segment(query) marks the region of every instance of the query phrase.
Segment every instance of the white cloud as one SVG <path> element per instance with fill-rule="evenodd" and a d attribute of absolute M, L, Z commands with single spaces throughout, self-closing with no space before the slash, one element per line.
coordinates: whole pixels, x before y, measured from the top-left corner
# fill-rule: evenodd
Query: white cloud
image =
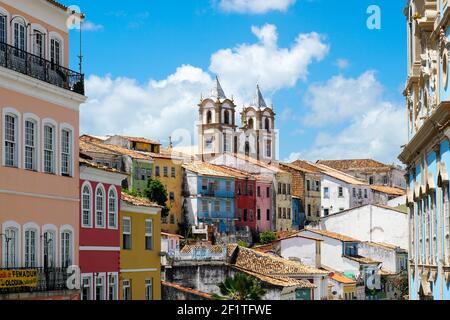
<path fill-rule="evenodd" d="M 297 157 L 305 158 L 313 161 L 319 159 L 373 158 L 390 163 L 398 162 L 397 157 L 400 152 L 400 148 L 406 141 L 407 135 L 405 111 L 403 105 L 388 101 L 383 96 L 383 86 L 376 80 L 374 72 L 368 71 L 356 79 L 348 79 L 341 76 L 334 77 L 323 85 L 313 85 L 308 90 L 309 105 L 313 112 L 306 121 L 311 125 L 323 126 L 327 128 L 319 132 L 316 136 L 314 145 L 308 149 L 290 154 L 290 159 Z"/>
<path fill-rule="evenodd" d="M 295 0 L 220 0 L 219 6 L 223 11 L 230 12 L 244 13 L 257 14 L 262 14 L 266 13 L 270 11 L 280 11 L 285 12 L 292 5 L 297 1 Z"/>
<path fill-rule="evenodd" d="M 350 65 L 349 61 L 346 59 L 344 59 L 340 58 L 342 59 L 337 59 L 335 63 L 335 64 L 340 70 L 344 70 L 348 68 Z"/>
<path fill-rule="evenodd" d="M 197 119 L 197 110 L 196 105 L 200 98 L 200 92 L 207 90 L 211 85 L 212 81 L 211 77 L 200 69 L 187 65 L 183 65 L 177 69 L 175 73 L 160 81 L 150 80 L 146 85 L 141 85 L 132 79 L 124 78 L 113 79 L 109 76 L 102 77 L 94 76 L 89 77 L 86 82 L 88 101 L 81 107 L 81 132 L 103 135 L 110 134 L 125 134 L 158 138 L 166 141 L 175 129 L 183 128 L 191 132 L 193 131 L 194 123 Z"/>
<path fill-rule="evenodd" d="M 82 30 L 85 31 L 100 31 L 104 29 L 104 26 L 99 24 L 96 24 L 90 21 L 84 21 L 82 25 Z"/>
<path fill-rule="evenodd" d="M 122 77 L 117 78 L 93 76 L 89 77 L 86 82 L 88 101 L 81 108 L 81 132 L 100 135 L 113 134 L 128 134 L 161 139 L 164 143 L 175 129 L 183 128 L 194 134 L 194 123 L 198 116 L 197 106 L 201 94 L 209 94 L 213 83 L 212 76 L 206 71 L 189 65 L 185 65 L 178 68 L 174 73 L 159 81 L 152 79 L 145 84 L 138 83 L 136 80 Z M 244 102 L 249 103 L 253 96 L 258 79 L 263 89 L 273 92 L 281 88 L 294 86 L 298 79 L 306 78 L 309 64 L 324 57 L 328 51 L 328 46 L 322 42 L 320 36 L 314 33 L 300 35 L 290 49 L 278 47 L 276 27 L 272 25 L 267 25 L 261 28 L 252 27 L 252 31 L 260 41 L 253 45 L 243 44 L 233 49 L 220 50 L 211 56 L 210 72 L 219 75 L 224 89 L 228 96 L 234 95 L 239 106 Z M 264 91 L 266 98 L 269 93 Z"/>
<path fill-rule="evenodd" d="M 213 54 L 211 58 L 210 71 L 221 76 L 222 83 L 227 93 L 232 94 L 244 100 L 239 102 L 251 102 L 255 89 L 255 84 L 259 83 L 266 96 L 282 88 L 287 88 L 295 86 L 298 80 L 306 80 L 308 73 L 308 67 L 314 61 L 321 61 L 329 51 L 329 47 L 318 33 L 299 34 L 290 48 L 279 48 L 278 43 L 278 35 L 276 26 L 269 24 L 259 27 L 252 27 L 253 34 L 258 38 L 258 42 L 254 44 L 240 44 L 233 48 L 223 49 Z"/>
<path fill-rule="evenodd" d="M 325 126 L 331 123 L 336 124 L 358 116 L 362 115 L 371 110 L 377 109 L 381 102 L 383 87 L 376 79 L 374 71 L 367 71 L 357 78 L 346 78 L 342 76 L 337 76 L 333 77 L 324 84 L 315 84 L 310 86 L 305 97 L 305 104 L 312 112 L 304 118 L 304 124 L 308 126 L 317 127 Z"/>

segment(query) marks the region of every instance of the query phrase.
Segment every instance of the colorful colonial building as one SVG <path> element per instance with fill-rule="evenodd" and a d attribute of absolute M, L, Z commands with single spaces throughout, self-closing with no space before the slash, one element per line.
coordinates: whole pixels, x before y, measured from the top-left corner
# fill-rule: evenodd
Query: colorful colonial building
<path fill-rule="evenodd" d="M 119 295 L 120 300 L 161 300 L 161 259 L 160 255 L 161 249 L 161 207 L 154 204 L 146 199 L 134 197 L 124 193 L 121 194 L 121 204 L 120 219 L 121 223 L 120 256 Z"/>
<path fill-rule="evenodd" d="M 66 290 L 67 267 L 78 264 L 79 206 L 78 136 L 79 126 L 79 105 L 85 101 L 83 75 L 69 69 L 69 38 L 67 22 L 70 17 L 67 8 L 56 1 L 44 0 L 0 0 L 0 7 L 0 215 L 0 265 L 4 268 L 16 269 L 25 268 L 37 271 L 32 281 L 36 284 L 25 288 L 6 287 L 0 292 L 33 291 L 32 297 L 73 299 L 79 297 L 79 290 Z M 20 299 L 20 294 L 13 297 Z"/>
<path fill-rule="evenodd" d="M 121 182 L 128 177 L 119 171 L 93 163 L 88 157 L 83 155 L 80 159 L 80 214 L 79 255 L 81 275 L 82 300 L 118 300 L 119 294 L 120 248 L 120 222 L 119 218 L 120 206 Z"/>
<path fill-rule="evenodd" d="M 405 91 L 408 119 L 408 141 L 398 158 L 407 165 L 407 204 L 409 208 L 409 296 L 410 300 L 427 299 L 450 299 L 450 233 L 449 180 L 448 175 L 450 164 L 449 130 L 450 118 L 449 56 L 450 52 L 450 27 L 449 23 L 450 9 L 446 0 L 427 1 L 408 0 L 404 11 L 408 36 L 408 54 L 407 61 L 408 71 Z"/>

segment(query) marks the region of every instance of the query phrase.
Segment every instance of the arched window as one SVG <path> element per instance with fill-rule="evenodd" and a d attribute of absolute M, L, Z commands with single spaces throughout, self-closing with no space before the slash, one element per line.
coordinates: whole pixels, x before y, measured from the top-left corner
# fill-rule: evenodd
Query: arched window
<path fill-rule="evenodd" d="M 61 130 L 61 138 L 60 136 L 61 142 L 61 174 L 64 176 L 72 176 L 72 130 L 68 129 L 69 128 L 65 128 Z"/>
<path fill-rule="evenodd" d="M 56 67 L 61 66 L 62 56 L 61 54 L 62 50 L 61 42 L 60 40 L 55 38 L 51 38 L 50 43 L 50 59 L 52 64 L 52 68 Z"/>
<path fill-rule="evenodd" d="M 44 232 L 43 242 L 44 252 L 44 267 L 48 268 L 52 268 L 56 267 L 56 232 L 52 230 L 48 230 Z"/>
<path fill-rule="evenodd" d="M 14 47 L 23 51 L 27 50 L 26 49 L 26 23 L 24 19 L 21 17 L 17 16 L 13 18 L 13 41 Z M 22 52 L 23 57 L 24 56 L 24 52 Z"/>
<path fill-rule="evenodd" d="M 211 124 L 212 122 L 212 113 L 209 109 L 209 111 L 207 111 L 206 122 L 207 124 Z"/>
<path fill-rule="evenodd" d="M 63 230 L 61 233 L 61 239 L 60 237 L 61 247 L 61 266 L 62 268 L 66 268 L 72 265 L 72 232 L 69 230 Z"/>
<path fill-rule="evenodd" d="M 85 227 L 92 227 L 92 209 L 91 211 L 92 203 L 92 192 L 90 187 L 87 183 L 83 186 L 82 193 L 82 226 Z"/>
<path fill-rule="evenodd" d="M 24 244 L 24 263 L 25 268 L 33 268 L 37 267 L 37 247 L 38 233 L 37 229 L 33 228 L 29 228 L 25 230 L 24 239 L 25 243 Z"/>
<path fill-rule="evenodd" d="M 110 228 L 117 229 L 117 213 L 118 209 L 117 200 L 117 195 L 116 191 L 114 187 L 111 187 L 109 191 L 108 202 L 109 203 L 108 210 L 108 227 Z"/>
<path fill-rule="evenodd" d="M 18 243 L 19 237 L 19 230 L 15 227 L 10 226 L 6 228 L 4 232 L 3 241 L 3 250 L 5 259 L 4 263 L 7 268 L 15 268 L 19 267 L 19 247 Z"/>
<path fill-rule="evenodd" d="M 6 15 L 3 14 L 3 10 L 0 10 L 0 43 L 7 43 L 7 28 L 8 22 L 7 24 L 8 19 Z"/>
<path fill-rule="evenodd" d="M 56 173 L 55 166 L 55 143 L 56 139 L 55 134 L 55 128 L 53 125 L 47 124 L 45 125 L 44 126 L 44 171 L 45 173 L 54 174 Z"/>
<path fill-rule="evenodd" d="M 37 170 L 37 157 L 38 125 L 35 119 L 26 119 L 24 124 L 25 128 L 24 127 L 25 139 L 24 138 L 25 145 L 24 149 L 25 155 L 25 169 L 35 171 Z"/>
<path fill-rule="evenodd" d="M 269 118 L 265 118 L 265 124 L 264 126 L 265 130 L 270 131 L 270 122 Z"/>
<path fill-rule="evenodd" d="M 40 31 L 36 29 L 33 30 L 32 38 L 33 50 L 33 54 L 39 57 L 44 57 L 44 39 L 45 35 Z"/>
<path fill-rule="evenodd" d="M 4 154 L 5 166 L 12 167 L 18 167 L 18 135 L 19 133 L 18 118 L 15 114 L 7 113 L 4 118 Z"/>
<path fill-rule="evenodd" d="M 248 157 L 250 153 L 250 144 L 247 140 L 245 143 L 245 155 Z"/>
<path fill-rule="evenodd" d="M 248 121 L 248 127 L 249 129 L 253 129 L 254 127 L 254 122 L 253 118 L 250 118 Z"/>
<path fill-rule="evenodd" d="M 105 228 L 105 193 L 103 188 L 101 185 L 97 187 L 96 194 L 96 227 L 99 228 Z"/>
<path fill-rule="evenodd" d="M 224 116 L 224 123 L 226 124 L 230 124 L 230 111 L 226 110 L 225 109 Z"/>

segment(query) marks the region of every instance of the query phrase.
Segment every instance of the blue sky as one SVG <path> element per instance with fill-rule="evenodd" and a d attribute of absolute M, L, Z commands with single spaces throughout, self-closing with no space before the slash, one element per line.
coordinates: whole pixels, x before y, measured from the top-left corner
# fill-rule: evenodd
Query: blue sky
<path fill-rule="evenodd" d="M 166 143 L 169 135 L 180 138 L 193 131 L 197 103 L 201 94 L 207 95 L 210 86 L 209 81 L 218 73 L 227 96 L 234 95 L 240 105 L 250 103 L 256 82 L 259 82 L 267 99 L 275 105 L 280 133 L 280 160 L 302 158 L 308 159 L 372 157 L 387 162 L 394 162 L 406 138 L 404 100 L 401 93 L 405 78 L 406 49 L 405 20 L 403 13 L 404 1 L 377 0 L 272 0 L 273 7 L 264 7 L 261 0 L 134 0 L 127 1 L 86 0 L 61 1 L 67 5 L 78 5 L 87 16 L 87 30 L 83 33 L 84 71 L 88 79 L 87 84 L 88 101 L 81 109 L 81 129 L 83 133 L 102 134 L 124 133 L 150 136 Z M 369 30 L 366 25 L 368 7 L 374 4 L 381 8 L 381 30 Z M 77 68 L 78 33 L 72 30 L 71 45 L 72 68 Z"/>

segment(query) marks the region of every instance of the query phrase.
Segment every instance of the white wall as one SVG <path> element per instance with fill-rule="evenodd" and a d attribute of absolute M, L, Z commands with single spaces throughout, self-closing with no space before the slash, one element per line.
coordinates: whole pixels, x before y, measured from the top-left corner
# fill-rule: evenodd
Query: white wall
<path fill-rule="evenodd" d="M 324 209 L 329 209 L 329 213 L 332 214 L 339 212 L 341 208 L 345 210 L 350 208 L 350 201 L 351 191 L 345 183 L 331 177 L 324 175 L 321 182 L 322 192 L 321 196 L 322 212 L 322 217 L 324 214 Z M 343 196 L 339 198 L 339 187 L 343 187 Z M 328 188 L 328 192 L 329 198 L 325 198 L 325 188 Z"/>
<path fill-rule="evenodd" d="M 394 210 L 373 205 L 366 205 L 366 206 L 355 208 L 342 213 L 324 218 L 320 222 L 320 229 L 327 230 L 354 238 L 361 241 L 382 242 L 398 246 L 404 249 L 408 249 L 408 219 L 407 214 Z"/>
<path fill-rule="evenodd" d="M 395 250 L 382 248 L 377 246 L 366 244 L 368 243 L 361 243 L 359 249 L 359 255 L 370 258 L 376 261 L 382 262 L 382 269 L 387 272 L 396 273 L 397 271 L 396 257 L 397 257 Z"/>
<path fill-rule="evenodd" d="M 284 239 L 280 241 L 281 252 L 281 256 L 286 259 L 295 258 L 300 259 L 301 263 L 313 267 L 318 267 L 318 261 L 316 261 L 316 243 L 317 241 L 300 237 L 296 237 L 292 238 Z"/>
<path fill-rule="evenodd" d="M 406 195 L 402 196 L 401 196 L 388 201 L 387 204 L 388 206 L 393 207 L 397 207 L 401 205 L 405 205 L 406 203 Z"/>

